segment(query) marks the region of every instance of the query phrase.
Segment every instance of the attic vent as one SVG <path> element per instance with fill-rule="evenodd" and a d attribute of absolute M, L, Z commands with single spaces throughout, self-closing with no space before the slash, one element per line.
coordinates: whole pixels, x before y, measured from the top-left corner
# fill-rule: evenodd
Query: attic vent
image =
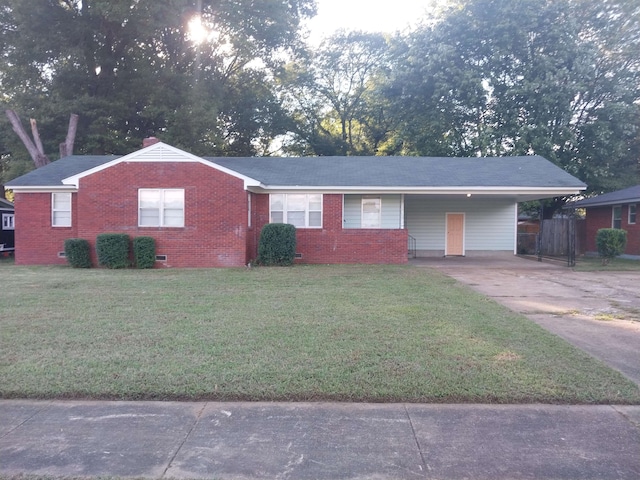
<path fill-rule="evenodd" d="M 302 253 L 295 253 L 295 258 L 298 259 L 302 259 L 303 257 Z"/>
<path fill-rule="evenodd" d="M 156 255 L 155 260 L 157 261 L 166 262 L 167 260 L 167 255 Z"/>

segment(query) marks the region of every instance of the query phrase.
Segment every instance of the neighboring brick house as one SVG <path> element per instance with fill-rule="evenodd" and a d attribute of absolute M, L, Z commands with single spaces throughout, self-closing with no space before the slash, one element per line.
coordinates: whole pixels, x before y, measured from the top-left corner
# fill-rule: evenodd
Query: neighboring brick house
<path fill-rule="evenodd" d="M 505 251 L 515 255 L 517 202 L 578 193 L 586 185 L 541 157 L 465 158 L 387 157 L 223 158 L 197 157 L 160 141 L 123 157 L 85 156 L 66 157 L 6 183 L 15 193 L 16 223 L 16 265 L 65 263 L 63 247 L 66 238 L 86 238 L 93 246 L 98 233 L 121 232 L 134 236 L 153 236 L 156 240 L 159 267 L 211 267 L 242 266 L 256 258 L 260 229 L 268 222 L 293 223 L 297 228 L 297 261 L 303 263 L 406 263 L 409 249 L 419 256 L 482 254 Z"/>
<path fill-rule="evenodd" d="M 585 228 L 585 237 L 582 241 L 587 254 L 597 253 L 596 240 L 596 232 L 602 228 L 620 228 L 627 231 L 627 243 L 625 255 L 640 256 L 640 221 L 637 217 L 637 211 L 640 204 L 640 184 L 631 187 L 575 202 L 571 206 L 575 208 L 582 208 L 586 209 Z"/>

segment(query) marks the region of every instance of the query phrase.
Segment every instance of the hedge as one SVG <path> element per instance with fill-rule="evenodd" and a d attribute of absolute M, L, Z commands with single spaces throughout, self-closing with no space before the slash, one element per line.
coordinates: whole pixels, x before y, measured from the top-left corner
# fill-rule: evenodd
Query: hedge
<path fill-rule="evenodd" d="M 85 239 L 75 238 L 65 239 L 64 246 L 64 250 L 67 261 L 73 268 L 90 268 L 91 265 L 90 243 Z"/>
<path fill-rule="evenodd" d="M 294 225 L 279 223 L 272 223 L 264 226 L 261 232 L 258 249 L 258 261 L 261 265 L 272 266 L 272 265 L 285 266 L 291 265 L 294 263 L 296 247 L 296 229 Z"/>
<path fill-rule="evenodd" d="M 603 265 L 606 265 L 612 259 L 624 253 L 627 241 L 627 231 L 620 229 L 608 228 L 598 229 L 596 236 L 596 245 L 599 255 L 602 259 Z"/>
<path fill-rule="evenodd" d="M 133 247 L 134 263 L 137 268 L 142 269 L 152 268 L 155 263 L 156 251 L 154 238 L 146 236 L 142 236 L 134 238 L 133 243 Z"/>
<path fill-rule="evenodd" d="M 128 234 L 112 233 L 97 235 L 96 246 L 96 251 L 99 265 L 114 269 L 124 268 L 128 267 L 130 263 L 129 258 L 129 244 L 130 240 Z"/>

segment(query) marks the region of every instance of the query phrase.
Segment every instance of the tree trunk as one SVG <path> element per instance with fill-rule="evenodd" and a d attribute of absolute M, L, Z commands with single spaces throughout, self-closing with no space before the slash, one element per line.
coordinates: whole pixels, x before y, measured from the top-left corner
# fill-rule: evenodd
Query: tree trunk
<path fill-rule="evenodd" d="M 42 145 L 37 134 L 37 126 L 34 120 L 31 122 L 32 130 L 40 149 L 38 149 L 34 143 L 29 137 L 26 132 L 19 117 L 14 110 L 7 109 L 5 112 L 12 125 L 13 129 L 19 137 L 24 145 L 27 149 L 37 169 L 51 162 L 42 150 Z"/>
<path fill-rule="evenodd" d="M 60 144 L 60 158 L 73 155 L 73 152 L 75 139 L 79 117 L 77 114 L 71 114 L 70 117 L 67 135 L 65 142 Z"/>

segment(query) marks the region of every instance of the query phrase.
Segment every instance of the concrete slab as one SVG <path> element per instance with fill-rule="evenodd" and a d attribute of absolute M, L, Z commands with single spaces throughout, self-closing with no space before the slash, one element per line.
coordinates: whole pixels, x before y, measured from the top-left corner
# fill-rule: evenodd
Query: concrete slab
<path fill-rule="evenodd" d="M 207 407 L 193 432 L 167 472 L 167 476 L 172 478 L 269 479 L 293 478 L 298 479 L 423 479 L 422 461 L 406 411 L 402 405 L 339 404 L 277 404 L 217 403 Z"/>
<path fill-rule="evenodd" d="M 163 475 L 173 457 L 195 423 L 197 416 L 204 404 L 188 404 L 149 402 L 57 402 L 43 409 L 16 428 L 0 438 L 0 464 L 2 473 L 11 474 L 26 472 L 41 475 L 72 476 L 142 476 L 158 478 Z M 0 410 L 1 424 L 9 423 L 8 418 L 25 406 L 28 411 L 31 404 L 3 401 Z"/>
<path fill-rule="evenodd" d="M 606 363 L 640 385 L 640 287 L 640 272 L 577 272 L 563 265 L 533 261 L 512 256 L 495 258 L 430 258 L 415 260 L 414 265 L 432 267 L 513 310 L 526 316 L 543 327 Z"/>
<path fill-rule="evenodd" d="M 37 413 L 0 436 L 0 475 L 22 474 L 79 477 L 106 476 L 111 477 L 251 479 L 476 479 L 540 479 L 623 480 L 640 478 L 640 406 L 466 405 L 275 403 L 45 402 Z M 1 400 L 0 419 L 7 424 L 6 417 L 26 406 L 27 410 L 34 406 L 31 401 Z"/>
<path fill-rule="evenodd" d="M 22 400 L 21 401 L 8 403 L 4 404 L 2 409 L 0 409 L 0 438 L 5 436 L 31 418 L 49 406 L 49 402 Z"/>
<path fill-rule="evenodd" d="M 640 429 L 640 406 L 614 406 L 615 410 L 625 417 L 628 421 Z"/>
<path fill-rule="evenodd" d="M 427 473 L 426 478 L 456 480 L 460 479 L 489 480 L 505 478 L 514 480 L 523 479 L 615 479 L 623 480 L 640 479 L 640 431 L 613 408 L 606 406 L 557 406 L 537 405 L 511 406 L 469 405 L 415 406 L 407 406 L 426 465 Z"/>

